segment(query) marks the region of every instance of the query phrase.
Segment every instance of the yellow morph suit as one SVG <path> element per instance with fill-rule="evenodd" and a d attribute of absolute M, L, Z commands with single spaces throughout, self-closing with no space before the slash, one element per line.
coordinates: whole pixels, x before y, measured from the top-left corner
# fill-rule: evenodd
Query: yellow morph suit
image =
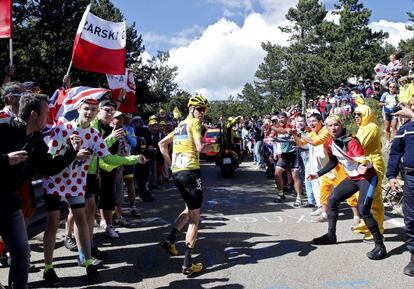
<path fill-rule="evenodd" d="M 334 188 L 340 184 L 347 176 L 346 172 L 342 165 L 343 164 L 338 163 L 336 167 L 328 173 L 321 177 L 320 188 L 320 205 L 328 205 L 328 201 L 331 194 Z M 326 127 L 322 127 L 318 132 L 311 131 L 308 135 L 313 141 L 315 146 L 323 145 L 330 137 L 329 133 Z M 347 198 L 347 204 L 351 206 L 356 206 L 355 202 L 354 197 Z M 323 160 L 317 162 L 322 163 L 322 167 L 326 164 L 327 160 L 323 164 Z M 308 142 L 301 140 L 302 146 Z M 326 160 L 327 159 L 326 152 L 324 152 Z M 317 158 L 312 161 L 315 161 L 319 158 Z M 321 167 L 316 168 L 320 169 Z"/>
<path fill-rule="evenodd" d="M 339 163 L 335 168 L 328 173 L 324 175 L 321 177 L 320 196 L 320 203 L 323 205 L 327 205 L 330 196 L 333 191 L 333 189 L 341 183 L 347 176 L 346 172 L 341 164 Z M 347 201 L 348 205 L 353 206 L 357 206 L 354 203 L 353 197 L 351 197 L 347 199 Z"/>
<path fill-rule="evenodd" d="M 381 147 L 381 136 L 379 128 L 374 122 L 374 114 L 370 107 L 366 105 L 360 105 L 355 108 L 355 113 L 361 113 L 362 117 L 362 120 L 356 135 L 362 146 L 364 151 L 364 155 L 369 158 L 378 176 L 378 180 L 371 209 L 373 215 L 378 224 L 381 235 L 384 231 L 383 223 L 384 221 L 384 206 L 382 196 L 382 182 L 385 170 L 385 163 L 382 156 Z M 362 221 L 359 225 L 354 228 L 353 232 L 365 234 L 365 239 L 370 239 L 372 236 L 369 231 L 364 222 Z M 348 203 L 348 204 L 356 206 L 358 197 L 358 192 L 351 198 L 353 199 L 352 204 Z"/>

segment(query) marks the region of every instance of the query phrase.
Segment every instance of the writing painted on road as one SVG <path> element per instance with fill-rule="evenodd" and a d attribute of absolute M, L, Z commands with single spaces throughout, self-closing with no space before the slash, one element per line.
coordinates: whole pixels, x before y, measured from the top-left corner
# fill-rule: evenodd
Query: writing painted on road
<path fill-rule="evenodd" d="M 234 217 L 234 221 L 241 223 L 256 223 L 260 222 L 275 223 L 280 223 L 284 222 L 284 218 L 281 216 L 274 216 L 270 217 L 266 216 L 256 217 L 246 216 L 243 216 L 239 217 Z M 298 223 L 305 222 L 310 222 L 309 220 L 305 219 L 305 215 L 302 215 L 298 217 L 294 216 L 287 216 L 288 218 L 295 219 L 297 224 Z"/>

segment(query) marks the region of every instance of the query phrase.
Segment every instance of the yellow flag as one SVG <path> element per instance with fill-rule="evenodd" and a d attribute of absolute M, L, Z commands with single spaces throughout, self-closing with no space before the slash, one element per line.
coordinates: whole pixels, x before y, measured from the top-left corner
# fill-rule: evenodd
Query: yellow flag
<path fill-rule="evenodd" d="M 176 120 L 180 118 L 182 114 L 181 113 L 177 106 L 173 109 L 173 118 L 176 119 Z"/>

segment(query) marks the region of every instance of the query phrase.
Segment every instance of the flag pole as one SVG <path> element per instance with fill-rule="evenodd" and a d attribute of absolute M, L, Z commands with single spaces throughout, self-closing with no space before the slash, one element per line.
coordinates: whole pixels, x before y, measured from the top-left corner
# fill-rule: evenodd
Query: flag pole
<path fill-rule="evenodd" d="M 70 71 L 72 67 L 72 59 L 71 59 L 68 69 L 66 73 L 67 76 L 69 76 Z"/>
<path fill-rule="evenodd" d="M 77 33 L 80 32 L 79 35 L 79 39 L 80 39 L 82 32 L 83 25 L 86 20 L 87 15 L 89 12 L 92 4 L 92 0 L 91 3 L 87 6 L 85 11 L 82 17 L 80 24 L 78 28 Z M 69 75 L 70 71 L 72 67 L 73 57 L 73 53 L 72 51 L 72 55 L 71 59 L 66 75 L 70 76 Z M 75 48 L 74 46 L 73 51 L 75 51 L 78 44 L 78 42 L 76 42 L 76 37 L 75 40 L 75 44 L 74 42 Z"/>
<path fill-rule="evenodd" d="M 10 66 L 14 65 L 13 64 L 13 43 L 12 38 L 9 38 L 9 56 Z"/>

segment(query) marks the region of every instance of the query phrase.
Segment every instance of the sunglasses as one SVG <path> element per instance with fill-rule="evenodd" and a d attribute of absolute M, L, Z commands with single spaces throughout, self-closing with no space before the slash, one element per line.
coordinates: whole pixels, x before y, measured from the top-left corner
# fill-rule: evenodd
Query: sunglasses
<path fill-rule="evenodd" d="M 414 64 L 414 62 L 410 62 L 407 64 L 412 65 Z"/>
<path fill-rule="evenodd" d="M 361 118 L 362 116 L 362 114 L 360 113 L 354 113 L 354 117 L 356 117 Z"/>
<path fill-rule="evenodd" d="M 207 108 L 206 110 L 206 107 L 195 107 L 196 110 L 200 112 L 206 112 Z"/>
<path fill-rule="evenodd" d="M 109 114 L 114 114 L 115 112 L 115 110 L 107 108 L 103 108 L 104 111 Z"/>

